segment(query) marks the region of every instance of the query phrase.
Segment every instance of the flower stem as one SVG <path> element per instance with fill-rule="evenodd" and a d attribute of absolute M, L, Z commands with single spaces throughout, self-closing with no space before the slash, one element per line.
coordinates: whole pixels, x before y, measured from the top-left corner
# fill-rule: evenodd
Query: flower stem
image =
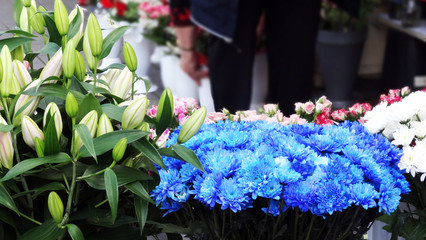
<path fill-rule="evenodd" d="M 132 72 L 132 84 L 131 88 L 132 86 L 131 93 L 131 100 L 135 99 L 134 98 L 134 91 L 135 77 L 136 76 L 135 72 Z"/>
<path fill-rule="evenodd" d="M 97 74 L 97 70 L 99 62 L 98 58 L 95 58 L 95 68 L 93 70 L 93 75 L 94 73 L 93 79 L 94 77 L 93 84 L 93 93 L 94 95 L 96 90 Z"/>
<path fill-rule="evenodd" d="M 109 199 L 106 199 L 101 202 L 95 205 L 95 208 L 97 208 L 102 205 L 106 203 L 108 200 Z"/>
<path fill-rule="evenodd" d="M 19 215 L 34 223 L 38 225 L 42 225 L 42 223 L 24 214 L 20 212 L 19 211 Z"/>
<path fill-rule="evenodd" d="M 79 181 L 95 176 L 105 172 L 107 169 L 111 169 L 116 163 L 117 162 L 113 161 L 110 166 L 95 173 L 89 175 L 78 177 L 77 176 L 77 181 Z"/>
<path fill-rule="evenodd" d="M 60 225 L 64 227 L 67 223 L 68 222 L 71 209 L 72 201 L 75 187 L 76 183 L 76 162 L 74 159 L 72 162 L 73 166 L 72 175 L 72 179 L 70 191 L 68 197 L 66 211 L 62 221 Z"/>
<path fill-rule="evenodd" d="M 315 218 L 313 217 L 311 217 L 311 218 L 307 234 L 306 239 L 307 240 L 309 240 L 310 235 L 312 228 Z"/>

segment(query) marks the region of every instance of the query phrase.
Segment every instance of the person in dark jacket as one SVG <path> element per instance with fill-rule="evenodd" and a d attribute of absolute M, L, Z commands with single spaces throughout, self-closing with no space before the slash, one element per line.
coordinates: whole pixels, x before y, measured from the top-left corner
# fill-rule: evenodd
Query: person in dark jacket
<path fill-rule="evenodd" d="M 306 101 L 310 98 L 313 75 L 315 44 L 319 20 L 320 0 L 174 0 L 170 1 L 173 24 L 176 28 L 177 36 L 177 43 L 181 51 L 180 66 L 187 73 L 199 84 L 201 79 L 209 74 L 212 86 L 212 93 L 216 110 L 220 110 L 224 107 L 232 112 L 248 109 L 250 101 L 252 70 L 255 51 L 256 37 L 256 29 L 261 13 L 265 14 L 265 22 L 266 45 L 268 57 L 269 91 L 269 97 L 268 102 L 279 104 L 281 110 L 286 114 L 294 113 L 294 103 L 300 101 Z M 208 45 L 208 71 L 201 68 L 197 64 L 194 48 L 195 44 L 195 24 L 211 34 Z"/>

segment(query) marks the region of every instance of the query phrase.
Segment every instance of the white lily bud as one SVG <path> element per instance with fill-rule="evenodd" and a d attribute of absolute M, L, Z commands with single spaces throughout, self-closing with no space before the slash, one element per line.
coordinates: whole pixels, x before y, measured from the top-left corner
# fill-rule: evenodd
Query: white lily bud
<path fill-rule="evenodd" d="M 88 32 L 89 30 L 86 26 L 86 28 L 83 39 L 83 50 L 85 57 L 87 63 L 90 70 L 91 68 L 92 72 L 96 67 L 97 69 L 96 61 L 95 57 L 92 54 L 92 53 L 89 41 L 89 36 Z"/>
<path fill-rule="evenodd" d="M 38 138 L 42 140 L 44 140 L 44 134 L 40 128 L 38 126 L 30 117 L 26 116 L 25 115 L 22 119 L 22 135 L 25 143 L 33 149 L 35 150 L 35 139 Z"/>
<path fill-rule="evenodd" d="M 42 97 L 39 97 L 27 95 L 21 94 L 23 95 L 20 95 L 16 103 L 14 110 L 13 124 L 14 126 L 18 126 L 22 123 L 21 122 L 23 116 L 27 115 L 29 116 L 33 114 L 36 109 L 41 98 Z M 25 89 L 26 90 L 30 89 L 37 86 L 37 85 L 41 83 L 41 79 L 37 79 L 29 84 Z M 16 114 L 20 109 L 21 108 L 29 102 L 31 102 L 22 112 L 17 115 Z"/>
<path fill-rule="evenodd" d="M 128 67 L 125 67 L 120 74 L 116 80 L 113 84 L 114 85 L 110 85 L 111 89 L 111 93 L 121 98 L 125 99 L 128 95 L 132 85 L 133 75 L 131 71 L 130 71 Z"/>
<path fill-rule="evenodd" d="M 104 75 L 107 83 L 110 85 L 108 86 L 112 86 L 122 71 L 123 70 L 117 69 L 110 69 L 106 71 Z"/>
<path fill-rule="evenodd" d="M 36 11 L 35 10 L 32 6 L 27 8 L 22 8 L 19 21 L 19 25 L 22 30 L 28 32 L 28 33 L 32 33 L 33 31 L 33 29 L 30 24 L 29 26 L 28 11 L 30 14 L 29 16 L 33 16 Z"/>
<path fill-rule="evenodd" d="M 2 87 L 0 90 L 2 96 L 7 97 L 12 89 L 9 89 L 12 83 L 11 82 L 13 79 L 13 71 L 12 58 L 11 53 L 7 45 L 4 45 L 0 53 L 0 59 L 2 68 L 2 72 L 1 79 Z"/>
<path fill-rule="evenodd" d="M 98 137 L 110 132 L 114 132 L 113 127 L 110 120 L 106 114 L 104 113 L 103 113 L 100 118 L 99 120 L 98 129 L 97 127 L 97 132 L 96 136 Z"/>
<path fill-rule="evenodd" d="M 98 121 L 98 114 L 96 110 L 92 110 L 83 117 L 83 118 L 79 123 L 79 124 L 83 124 L 87 126 L 90 132 L 92 138 L 94 138 L 96 133 Z M 79 136 L 78 132 L 75 132 L 75 135 L 74 144 L 72 148 L 74 154 L 77 154 L 80 149 L 81 148 L 83 143 L 80 136 Z"/>
<path fill-rule="evenodd" d="M 69 20 L 67 11 L 65 6 L 61 0 L 55 0 L 54 5 L 54 17 L 55 23 L 57 27 L 58 31 L 61 36 L 65 36 L 68 32 L 69 26 Z"/>
<path fill-rule="evenodd" d="M 10 132 L 4 133 L 5 132 L 0 132 L 0 161 L 1 165 L 9 169 L 11 169 L 13 165 L 14 149 L 12 140 L 12 136 Z M 6 125 L 7 125 L 7 122 L 0 115 L 0 123 Z"/>
<path fill-rule="evenodd" d="M 26 87 L 26 86 L 32 82 L 32 78 L 23 63 L 17 60 L 13 60 L 12 67 L 13 65 L 13 71 L 19 85 L 21 89 Z"/>
<path fill-rule="evenodd" d="M 60 111 L 58 107 L 55 102 L 50 102 L 47 106 L 44 113 L 43 122 L 43 127 L 45 127 L 47 123 L 46 121 L 47 121 L 48 116 L 53 117 L 57 134 L 58 139 L 60 139 L 61 134 L 63 130 L 63 123 Z"/>
<path fill-rule="evenodd" d="M 122 129 L 135 129 L 139 127 L 142 123 L 146 113 L 146 110 L 150 102 L 146 97 L 142 97 L 142 98 L 136 100 L 129 105 L 125 110 L 122 117 Z"/>
<path fill-rule="evenodd" d="M 40 74 L 39 79 L 41 79 L 43 81 L 48 78 L 48 77 L 55 76 L 59 77 L 61 75 L 62 71 L 62 49 L 60 48 L 48 62 L 45 66 Z M 55 81 L 51 81 L 52 84 Z"/>

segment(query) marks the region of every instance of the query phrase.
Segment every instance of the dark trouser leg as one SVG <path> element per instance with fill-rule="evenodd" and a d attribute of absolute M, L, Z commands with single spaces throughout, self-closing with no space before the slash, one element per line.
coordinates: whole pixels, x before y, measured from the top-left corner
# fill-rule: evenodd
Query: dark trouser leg
<path fill-rule="evenodd" d="M 229 44 L 216 37 L 212 36 L 210 40 L 208 53 L 210 78 L 212 86 L 212 92 L 216 110 L 219 111 L 225 107 L 233 113 L 238 110 L 247 110 L 250 102 L 251 84 L 253 61 L 255 48 L 255 29 L 262 8 L 262 4 L 260 0 L 241 0 L 240 3 L 236 30 L 233 43 Z"/>
<path fill-rule="evenodd" d="M 299 0 L 295 1 L 273 0 L 267 0 L 266 11 L 266 32 L 269 72 L 269 102 L 279 104 L 281 110 L 287 115 L 294 113 L 294 102 L 306 101 L 310 98 L 313 77 L 315 46 L 317 32 L 319 20 L 320 0 Z"/>

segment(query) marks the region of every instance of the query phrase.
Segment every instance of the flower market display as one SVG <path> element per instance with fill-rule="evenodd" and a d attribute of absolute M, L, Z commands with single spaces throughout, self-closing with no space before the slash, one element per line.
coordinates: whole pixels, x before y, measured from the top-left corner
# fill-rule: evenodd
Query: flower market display
<path fill-rule="evenodd" d="M 156 166 L 165 167 L 161 156 L 173 155 L 202 169 L 198 159 L 192 151 L 179 144 L 165 150 L 160 137 L 177 127 L 178 115 L 182 120 L 181 138 L 187 141 L 200 127 L 206 115 L 205 108 L 196 109 L 189 99 L 175 105 L 171 91 L 167 89 L 163 92 L 157 107 L 155 117 L 146 113 L 151 104 L 147 97 L 134 90 L 134 84 L 141 80 L 135 76 L 137 60 L 131 44 L 125 44 L 122 50 L 125 64 L 116 64 L 113 68 L 99 69 L 99 62 L 108 55 L 115 43 L 121 38 L 128 27 L 119 27 L 104 37 L 97 20 L 92 13 L 84 25 L 84 12 L 77 6 L 69 15 L 62 0 L 55 0 L 53 11 L 48 11 L 34 1 L 23 0 L 18 28 L 2 32 L 0 59 L 0 189 L 0 239 L 139 239 L 156 230 L 146 221 L 156 221 L 162 217 L 148 194 L 159 181 Z M 34 40 L 45 43 L 41 49 L 36 49 L 32 44 Z M 38 62 L 39 57 L 47 62 Z"/>
<path fill-rule="evenodd" d="M 277 123 L 269 123 L 265 121 L 245 122 L 220 121 L 212 124 L 205 124 L 195 136 L 184 144 L 194 151 L 204 167 L 204 172 L 186 163 L 170 158 L 164 160 L 167 170 L 159 170 L 161 181 L 151 194 L 154 201 L 164 210 L 165 218 L 174 219 L 181 231 L 194 239 L 360 239 L 368 229 L 370 223 L 381 213 L 391 214 L 398 207 L 401 194 L 410 192 L 408 183 L 397 166 L 401 151 L 379 134 L 371 134 L 358 122 L 345 122 L 337 126 L 320 126 L 311 123 L 287 126 Z M 179 129 L 172 133 L 168 144 L 171 145 L 179 141 Z M 166 227 L 162 231 L 169 231 Z"/>

